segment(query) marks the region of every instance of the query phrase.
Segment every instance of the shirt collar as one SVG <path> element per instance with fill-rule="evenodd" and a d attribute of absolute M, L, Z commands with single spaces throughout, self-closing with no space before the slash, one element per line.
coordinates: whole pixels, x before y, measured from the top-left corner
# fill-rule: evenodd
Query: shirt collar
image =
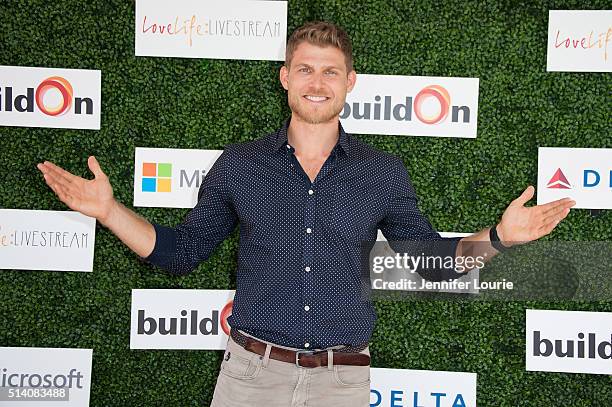
<path fill-rule="evenodd" d="M 282 128 L 277 132 L 277 136 L 274 145 L 274 150 L 277 151 L 283 147 L 287 146 L 288 138 L 288 129 L 290 122 L 290 117 L 284 123 Z M 350 149 L 350 134 L 346 133 L 342 126 L 339 122 L 339 136 L 337 144 L 347 155 Z"/>

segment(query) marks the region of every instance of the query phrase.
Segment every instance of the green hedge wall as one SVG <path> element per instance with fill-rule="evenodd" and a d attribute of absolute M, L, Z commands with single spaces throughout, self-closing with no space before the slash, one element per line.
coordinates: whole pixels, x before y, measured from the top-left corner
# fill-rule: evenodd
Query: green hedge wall
<path fill-rule="evenodd" d="M 537 179 L 537 146 L 610 147 L 610 73 L 546 73 L 548 9 L 606 9 L 610 4 L 604 1 L 382 1 L 289 1 L 289 31 L 309 20 L 322 19 L 340 23 L 353 38 L 358 73 L 480 77 L 479 132 L 476 140 L 393 136 L 360 136 L 364 141 L 403 158 L 421 198 L 420 207 L 438 230 L 474 231 L 496 222 L 507 204 Z M 102 69 L 102 126 L 100 131 L 0 127 L 0 208 L 64 210 L 34 166 L 47 158 L 75 173 L 88 177 L 86 156 L 95 154 L 110 177 L 118 200 L 132 204 L 134 146 L 222 149 L 227 143 L 251 140 L 276 129 L 290 113 L 278 77 L 279 62 L 134 57 L 134 1 L 119 0 L 1 0 L 0 5 L 0 65 Z M 184 277 L 173 277 L 140 261 L 108 231 L 98 226 L 94 273 L 0 271 L 0 346 L 73 347 L 94 348 L 91 406 L 182 406 L 209 405 L 222 355 L 221 351 L 146 351 L 129 349 L 131 288 L 234 288 L 237 244 L 236 231 L 196 272 Z M 525 308 L 612 311 L 612 302 L 508 302 L 380 301 L 376 303 L 379 318 L 371 345 L 374 367 L 469 371 L 478 373 L 478 401 L 480 406 L 612 406 L 612 376 L 524 371 Z M 549 238 L 555 240 L 612 240 L 612 213 L 607 210 L 595 217 L 587 210 L 574 210 Z M 185 217 L 186 210 L 137 208 L 137 212 L 156 222 L 173 225 Z"/>

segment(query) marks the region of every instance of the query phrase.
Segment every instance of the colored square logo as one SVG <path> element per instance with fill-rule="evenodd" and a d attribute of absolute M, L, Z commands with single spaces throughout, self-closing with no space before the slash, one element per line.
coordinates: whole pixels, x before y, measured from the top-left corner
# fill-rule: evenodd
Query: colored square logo
<path fill-rule="evenodd" d="M 144 162 L 142 169 L 143 176 L 142 181 L 142 192 L 171 192 L 172 163 L 166 163 Z"/>
<path fill-rule="evenodd" d="M 157 176 L 157 164 L 155 163 L 143 163 L 143 170 L 142 172 L 144 177 L 153 177 Z"/>
<path fill-rule="evenodd" d="M 157 192 L 171 192 L 171 179 L 167 178 L 158 178 L 157 181 Z"/>
<path fill-rule="evenodd" d="M 157 176 L 160 177 L 168 177 L 168 178 L 172 176 L 172 164 L 170 163 L 158 163 L 158 172 Z"/>
<path fill-rule="evenodd" d="M 156 192 L 156 178 L 142 178 L 142 192 Z"/>

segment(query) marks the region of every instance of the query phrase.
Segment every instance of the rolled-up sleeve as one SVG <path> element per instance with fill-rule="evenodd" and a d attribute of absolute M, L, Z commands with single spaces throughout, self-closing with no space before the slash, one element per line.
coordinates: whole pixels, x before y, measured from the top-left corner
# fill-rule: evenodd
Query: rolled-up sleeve
<path fill-rule="evenodd" d="M 455 257 L 457 245 L 461 238 L 444 238 L 434 229 L 429 221 L 420 211 L 418 207 L 418 198 L 410 180 L 409 175 L 402 161 L 397 157 L 393 164 L 392 177 L 389 182 L 390 192 L 386 213 L 383 219 L 378 226 L 390 245 L 396 253 L 406 253 L 410 255 L 434 255 Z M 417 270 L 422 277 L 428 280 L 437 281 L 457 279 L 463 275 L 451 269 L 443 269 Z M 404 242 L 414 242 L 408 244 Z"/>
<path fill-rule="evenodd" d="M 174 228 L 155 224 L 156 240 L 154 249 L 145 261 L 165 269 L 174 274 L 186 274 L 196 268 L 200 263 L 208 258 L 217 245 L 227 237 L 237 225 L 237 216 L 234 209 L 228 171 L 231 166 L 232 154 L 232 148 L 228 146 L 215 162 L 205 177 L 199 189 L 197 204 L 188 214 L 185 220 L 179 225 Z"/>

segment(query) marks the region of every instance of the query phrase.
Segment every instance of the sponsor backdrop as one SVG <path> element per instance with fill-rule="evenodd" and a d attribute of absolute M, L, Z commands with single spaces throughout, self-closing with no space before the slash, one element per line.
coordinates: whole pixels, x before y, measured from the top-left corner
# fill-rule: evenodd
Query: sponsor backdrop
<path fill-rule="evenodd" d="M 538 152 L 538 194 L 537 198 L 538 204 L 544 204 L 568 196 L 576 201 L 576 208 L 605 209 L 612 209 L 612 149 L 574 148 L 555 148 L 539 147 Z"/>
<path fill-rule="evenodd" d="M 136 55 L 143 56 L 154 56 L 262 60 L 284 60 L 287 30 L 287 1 L 267 1 L 237 0 L 230 3 L 220 2 L 203 2 L 196 0 L 184 0 L 173 2 L 162 0 L 136 0 L 136 25 L 135 29 Z"/>
<path fill-rule="evenodd" d="M 132 291 L 130 348 L 135 349 L 207 349 L 220 350 L 225 349 L 229 331 L 227 317 L 231 314 L 234 294 L 234 290 L 166 290 L 147 289 Z"/>
<path fill-rule="evenodd" d="M 547 71 L 574 71 L 597 72 L 612 72 L 612 57 L 609 53 L 609 46 L 612 41 L 612 10 L 550 10 L 549 16 Z"/>
<path fill-rule="evenodd" d="M 609 132 L 610 75 L 604 72 L 547 72 L 549 10 L 606 9 L 607 2 L 510 2 L 450 1 L 434 5 L 427 2 L 288 1 L 287 33 L 311 19 L 327 19 L 345 26 L 354 40 L 355 68 L 363 74 L 429 77 L 479 78 L 477 107 L 458 99 L 449 88 L 450 105 L 470 106 L 470 119 L 477 120 L 477 133 L 443 137 L 418 137 L 372 134 L 358 136 L 364 141 L 403 158 L 420 198 L 419 204 L 437 230 L 473 231 L 495 223 L 508 203 L 528 184 L 538 184 L 538 147 L 612 148 Z M 100 130 L 8 126 L 0 115 L 0 208 L 14 209 L 66 210 L 44 183 L 34 164 L 47 158 L 82 176 L 88 176 L 87 155 L 95 154 L 110 177 L 117 198 L 129 206 L 133 201 L 136 147 L 219 150 L 229 143 L 251 140 L 278 128 L 289 112 L 283 90 L 278 81 L 279 57 L 252 61 L 247 54 L 230 59 L 187 58 L 187 37 L 182 33 L 173 51 L 186 53 L 179 57 L 136 56 L 135 30 L 142 22 L 136 19 L 135 3 L 118 0 L 67 1 L 57 2 L 6 1 L 0 9 L 0 39 L 0 66 L 67 68 L 101 72 L 102 105 L 72 77 L 63 77 L 73 85 L 72 109 L 73 123 L 76 127 L 75 98 L 89 98 L 101 112 Z M 97 227 L 93 273 L 0 271 L 0 347 L 94 348 L 90 405 L 206 405 L 210 402 L 222 355 L 220 351 L 130 349 L 132 289 L 234 289 L 237 233 L 221 244 L 208 261 L 190 275 L 175 278 L 142 262 L 103 228 Z M 478 373 L 478 405 L 484 406 L 555 405 L 561 400 L 568 405 L 612 405 L 610 375 L 526 371 L 526 309 L 612 312 L 612 302 L 466 302 L 424 301 L 376 301 L 378 319 L 371 346 L 374 368 Z M 612 240 L 612 213 L 608 210 L 576 209 L 549 238 L 559 240 Z M 0 96 L 4 99 L 6 87 L 13 87 L 12 100 L 26 106 L 29 88 L 37 89 L 43 79 L 61 75 L 59 71 L 38 78 L 0 76 Z M 153 221 L 172 225 L 181 221 L 189 209 L 137 207 L 138 212 Z M 381 389 L 382 405 L 390 405 L 391 390 L 402 391 L 400 406 L 412 406 L 415 389 L 409 381 Z M 419 391 L 418 405 L 436 405 L 431 392 L 448 392 L 439 405 L 453 405 L 456 390 L 442 386 Z M 185 23 L 174 14 L 157 15 L 155 24 L 171 24 L 173 33 Z M 372 97 L 398 94 L 405 98 L 439 81 L 401 91 L 375 93 Z M 212 39 L 194 36 L 192 48 L 205 53 Z M 179 334 L 182 308 L 171 314 L 144 316 L 177 318 Z M 33 112 L 17 112 L 52 120 L 51 116 L 39 112 L 34 99 Z M 57 87 L 49 89 L 49 105 L 56 108 L 57 96 Z M 572 36 L 606 28 L 590 26 Z M 206 12 L 196 25 L 216 17 Z M 89 102 L 81 99 L 78 104 L 85 113 Z M 161 35 L 143 41 L 166 41 Z M 557 334 L 541 331 L 549 341 Z M 437 97 L 427 100 L 435 111 Z M 609 182 L 602 172 L 600 187 Z M 452 120 L 452 109 L 445 120 Z"/>
<path fill-rule="evenodd" d="M 45 270 L 70 271 L 93 271 L 96 219 L 71 211 L 51 211 L 0 209 L 0 269 Z"/>
<path fill-rule="evenodd" d="M 149 148 L 136 147 L 135 151 L 134 182 L 134 206 L 185 208 L 193 208 L 197 202 L 199 187 L 205 176 L 222 152 L 221 150 L 171 149 Z"/>
<path fill-rule="evenodd" d="M 352 92 L 348 94 L 344 108 L 340 115 L 341 121 L 348 132 L 362 134 L 381 134 L 456 137 L 475 138 L 477 131 L 478 92 L 479 78 L 452 78 L 358 74 L 356 84 Z"/>
<path fill-rule="evenodd" d="M 439 407 L 446 406 L 450 407 L 471 406 L 476 406 L 477 375 L 473 373 L 416 370 L 377 368 L 372 368 L 371 376 L 370 407 L 396 406 L 401 407 L 407 406 L 414 407 Z"/>
<path fill-rule="evenodd" d="M 16 406 L 29 407 L 38 407 L 46 405 L 61 407 L 79 407 L 88 406 L 92 379 L 92 349 L 16 347 L 0 347 L 0 406 L 12 407 Z"/>
<path fill-rule="evenodd" d="M 527 370 L 540 371 L 605 374 L 612 375 L 612 312 L 590 312 L 547 310 L 527 310 L 526 312 L 526 366 Z"/>

